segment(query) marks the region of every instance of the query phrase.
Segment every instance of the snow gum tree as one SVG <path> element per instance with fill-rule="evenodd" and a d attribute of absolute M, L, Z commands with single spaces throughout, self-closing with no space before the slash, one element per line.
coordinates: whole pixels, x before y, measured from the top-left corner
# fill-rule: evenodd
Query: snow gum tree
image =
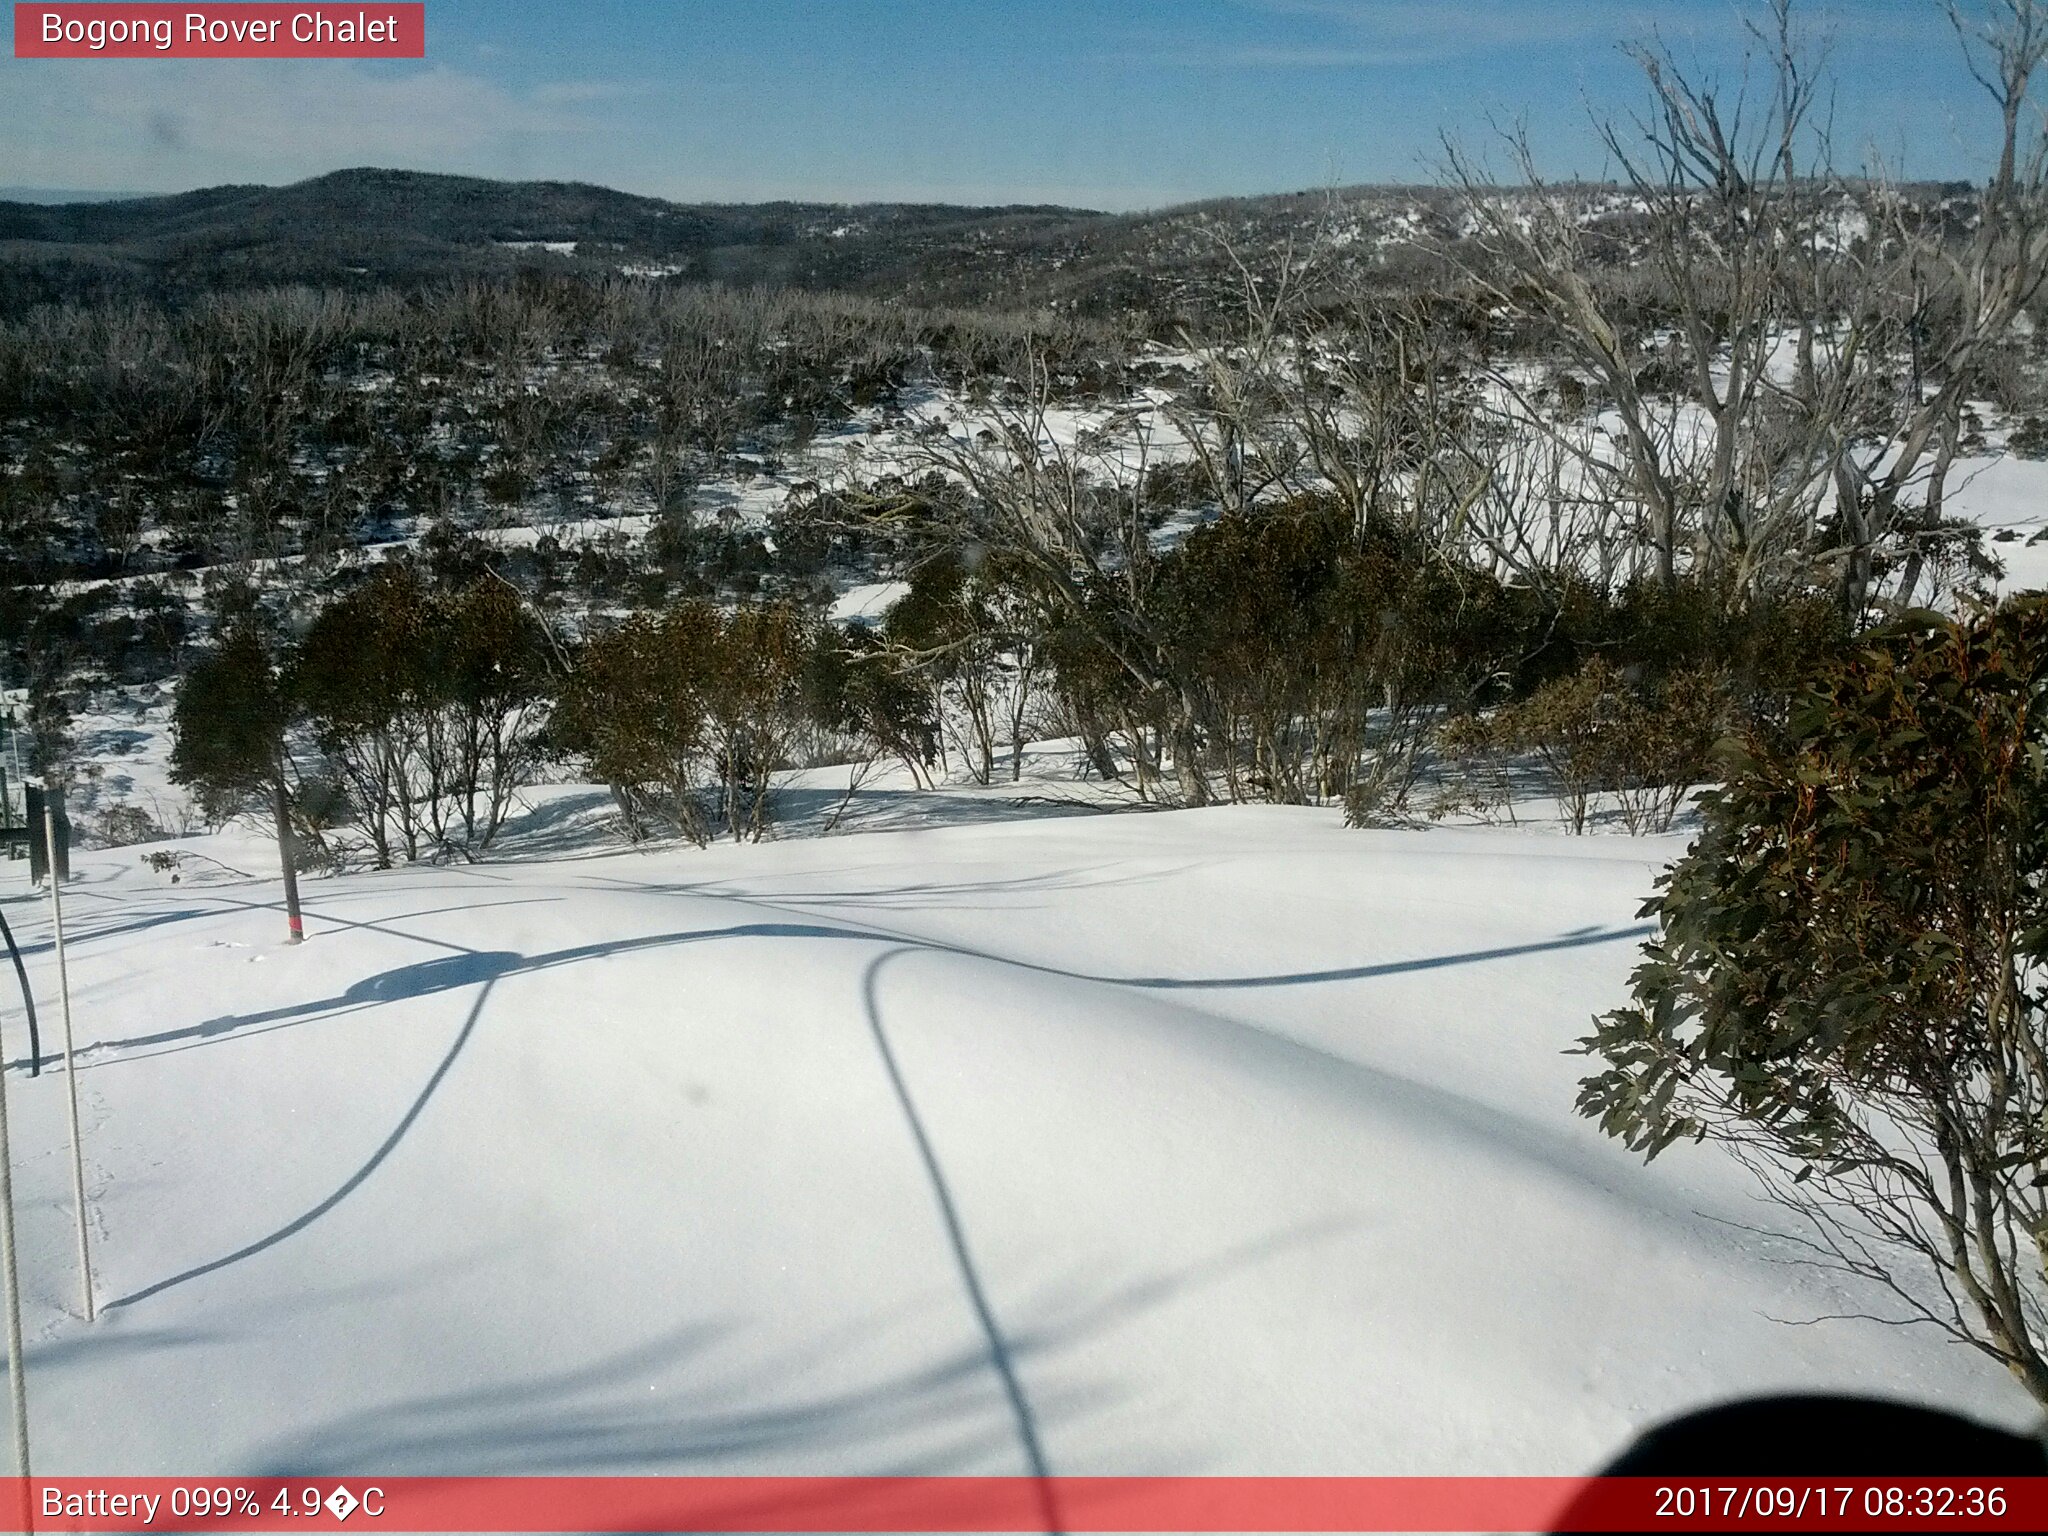
<path fill-rule="evenodd" d="M 345 793 L 348 815 L 362 831 L 380 868 L 401 848 L 408 858 L 444 852 L 470 857 L 486 849 L 501 829 L 519 788 L 531 778 L 550 689 L 548 639 L 509 586 L 485 575 L 453 590 L 436 590 L 407 568 L 393 566 L 321 611 L 296 649 L 288 681 Z"/>
<path fill-rule="evenodd" d="M 721 789 L 726 829 L 735 840 L 761 840 L 770 821 L 774 771 L 790 766 L 792 746 L 809 716 L 803 687 L 813 643 L 809 627 L 797 610 L 780 604 L 744 607 L 718 617 L 703 683 L 710 747 Z"/>
<path fill-rule="evenodd" d="M 563 743 L 587 757 L 593 773 L 611 786 L 629 835 L 638 839 L 660 820 L 701 847 L 710 836 L 697 798 L 709 736 L 704 680 L 720 617 L 709 605 L 690 602 L 657 614 L 637 614 L 582 648 L 564 691 L 556 729 Z"/>
<path fill-rule="evenodd" d="M 433 635 L 427 661 L 432 684 L 420 742 L 431 785 L 439 791 L 429 806 L 436 837 L 465 850 L 486 848 L 502 827 L 519 788 L 531 778 L 551 686 L 546 637 L 509 584 L 483 578 L 432 601 Z"/>
<path fill-rule="evenodd" d="M 611 785 L 631 836 L 645 836 L 654 822 L 665 822 L 700 846 L 711 836 L 698 791 L 714 786 L 725 827 L 735 840 L 761 839 L 771 819 L 774 772 L 790 765 L 795 741 L 813 717 L 807 686 L 817 643 L 802 615 L 787 606 L 767 605 L 725 612 L 706 602 L 688 600 L 656 614 L 637 614 L 584 646 L 565 687 L 559 715 L 559 741 L 587 758 L 594 773 Z"/>
<path fill-rule="evenodd" d="M 903 669 L 928 681 L 940 722 L 957 726 L 963 759 L 975 783 L 988 784 L 994 780 L 998 739 L 1008 737 L 1013 780 L 1019 777 L 1026 720 L 1042 658 L 1035 632 L 1045 627 L 1034 596 L 1041 584 L 1004 556 L 985 556 L 970 563 L 949 551 L 924 562 L 913 574 L 908 593 L 888 612 L 881 632 Z"/>
<path fill-rule="evenodd" d="M 1930 1323 L 1991 1356 L 2048 1405 L 2048 1332 L 2042 1308 L 2048 1256 L 2048 598 L 2030 597 L 1967 621 L 1916 615 L 1869 637 L 1804 692 L 1781 725 L 1751 727 L 1728 753 L 1726 785 L 1702 798 L 1703 833 L 1645 909 L 1661 927 L 1633 981 L 1634 1003 L 1600 1019 L 1581 1048 L 1606 1064 L 1582 1084 L 1580 1110 L 1647 1157 L 1686 1137 L 1726 1143 L 1758 1173 L 1769 1196 L 1798 1215 L 1809 1258 L 1882 1284 L 1896 1301 L 1889 1321 Z"/>
<path fill-rule="evenodd" d="M 803 683 L 810 715 L 826 730 L 858 743 L 871 752 L 897 758 L 920 787 L 932 787 L 931 766 L 937 761 L 941 723 L 937 704 L 924 681 L 899 664 L 881 636 L 866 626 L 854 626 L 838 636 L 822 635 L 808 661 Z"/>
<path fill-rule="evenodd" d="M 420 852 L 421 825 L 407 781 L 402 711 L 424 682 L 419 664 L 426 642 L 422 599 L 411 573 L 394 570 L 379 576 L 322 610 L 296 648 L 287 685 L 311 718 L 317 740 L 345 794 L 348 813 L 367 839 L 377 867 L 390 867 L 396 845 L 412 858 Z"/>
<path fill-rule="evenodd" d="M 193 788 L 210 814 L 238 811 L 260 797 L 267 800 L 275 823 L 291 940 L 297 942 L 303 935 L 291 834 L 286 739 L 292 708 L 263 638 L 252 623 L 238 620 L 224 631 L 215 647 L 192 666 L 178 689 L 173 725 L 175 737 L 170 766 L 173 781 Z"/>

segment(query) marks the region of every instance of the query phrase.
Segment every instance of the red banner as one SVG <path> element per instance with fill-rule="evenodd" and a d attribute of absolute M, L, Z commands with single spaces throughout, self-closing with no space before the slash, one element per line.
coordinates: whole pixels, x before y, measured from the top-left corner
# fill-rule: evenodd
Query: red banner
<path fill-rule="evenodd" d="M 732 1532 L 1254 1532 L 1637 1531 L 2036 1531 L 2048 1529 L 2048 1478 L 1645 1478 L 869 1477 L 253 1478 L 220 1480 L 132 1478 L 0 1480 L 0 1530 L 13 1531 Z"/>
<path fill-rule="evenodd" d="M 424 3 L 287 4 L 261 3 L 86 3 L 64 0 L 60 3 L 17 3 L 14 8 L 14 55 L 21 58 L 423 58 L 425 51 Z"/>

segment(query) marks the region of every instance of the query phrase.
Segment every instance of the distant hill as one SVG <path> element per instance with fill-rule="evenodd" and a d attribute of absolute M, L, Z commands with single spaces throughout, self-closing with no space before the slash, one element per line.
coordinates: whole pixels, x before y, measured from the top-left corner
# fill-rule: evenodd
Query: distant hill
<path fill-rule="evenodd" d="M 856 292 L 929 304 L 1008 308 L 1053 306 L 1080 313 L 1183 313 L 1212 302 L 1239 303 L 1238 259 L 1267 270 L 1314 244 L 1354 278 L 1395 285 L 1425 280 L 1468 232 L 1451 195 L 1438 188 L 1386 186 L 1227 199 L 1121 216 L 1068 207 L 802 203 L 682 204 L 580 183 L 499 181 L 397 170 L 352 169 L 287 186 L 221 186 L 181 194 L 88 202 L 0 201 L 0 317 L 56 299 L 177 298 L 211 290 L 277 283 L 405 286 L 460 275 L 542 271 Z M 1634 201 L 1610 186 L 1565 188 L 1587 225 L 1605 231 L 1613 259 L 1627 262 L 1641 238 Z"/>
<path fill-rule="evenodd" d="M 702 279 L 846 288 L 932 248 L 1086 224 L 1106 216 L 1067 208 L 884 204 L 859 206 L 782 202 L 746 205 L 680 204 L 579 183 L 499 181 L 402 171 L 355 168 L 287 186 L 229 185 L 173 195 L 93 202 L 0 201 L 0 262 L 65 287 L 63 268 L 90 287 L 129 279 L 175 289 L 277 281 L 408 281 L 455 272 L 561 266 Z"/>
<path fill-rule="evenodd" d="M 1373 260 L 1439 224 L 1441 194 L 1425 189 L 1377 188 L 1220 201 L 1119 216 L 1068 207 L 802 203 L 682 204 L 580 183 L 508 182 L 397 170 L 352 169 L 287 186 L 230 185 L 171 195 L 91 202 L 0 201 L 0 314 L 48 298 L 130 292 L 167 296 L 261 283 L 403 284 L 458 274 L 540 269 L 888 294 L 926 303 L 1129 310 L 1228 275 L 1219 236 L 1254 255 L 1338 220 L 1342 239 Z"/>
<path fill-rule="evenodd" d="M 0 202 L 17 202 L 37 204 L 96 202 L 142 197 L 152 195 L 138 191 L 98 189 L 96 190 L 24 186 L 0 186 Z"/>

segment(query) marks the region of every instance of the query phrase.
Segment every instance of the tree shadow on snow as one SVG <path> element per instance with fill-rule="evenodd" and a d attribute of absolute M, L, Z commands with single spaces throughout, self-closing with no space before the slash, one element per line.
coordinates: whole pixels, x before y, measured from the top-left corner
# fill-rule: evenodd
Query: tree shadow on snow
<path fill-rule="evenodd" d="M 788 786 L 776 789 L 769 841 L 811 839 L 823 835 L 1007 823 L 1164 809 L 1129 797 L 1106 800 L 1100 795 L 1063 795 L 1040 787 L 1030 792 L 1003 781 L 992 786 L 943 785 L 936 790 L 864 787 L 849 795 L 843 788 Z M 674 835 L 627 843 L 621 834 L 615 801 L 607 790 L 554 793 L 511 816 L 492 846 L 493 855 L 551 859 L 595 859 L 639 851 L 663 851 L 683 844 Z"/>
<path fill-rule="evenodd" d="M 487 963 L 471 967 L 468 981 L 448 985 L 466 985 L 482 980 L 481 988 L 453 1042 L 399 1122 L 365 1162 L 330 1195 L 282 1227 L 226 1255 L 151 1284 L 108 1303 L 106 1311 L 113 1312 L 266 1251 L 308 1227 L 337 1206 L 371 1177 L 408 1133 L 471 1038 L 497 979 L 488 962 L 499 957 L 479 956 L 467 958 Z M 455 960 L 426 963 L 451 968 L 463 965 L 464 956 Z"/>
<path fill-rule="evenodd" d="M 1041 1522 L 1048 1531 L 1061 1528 L 1038 1414 L 1050 1405 L 1066 1416 L 1085 1412 L 1101 1393 L 1066 1388 L 1035 1403 L 1024 1385 L 1024 1363 L 1057 1351 L 1122 1315 L 1154 1306 L 1203 1275 L 1227 1273 L 1320 1233 L 1288 1233 L 1232 1252 L 1181 1277 L 1156 1277 L 1085 1305 L 1057 1308 L 1019 1335 L 1006 1332 L 971 1246 L 968 1225 L 885 1026 L 877 989 L 882 970 L 896 959 L 949 946 L 895 942 L 867 966 L 861 987 L 864 1017 L 932 1194 L 940 1227 L 981 1341 L 869 1387 L 792 1403 L 758 1404 L 760 1372 L 748 1372 L 746 1390 L 622 1409 L 615 1388 L 673 1366 L 712 1339 L 702 1328 L 682 1328 L 640 1347 L 569 1371 L 363 1411 L 292 1437 L 278 1455 L 295 1469 L 392 1464 L 395 1453 L 425 1457 L 429 1467 L 484 1463 L 494 1470 L 529 1470 L 538 1462 L 567 1467 L 682 1466 L 712 1458 L 777 1450 L 877 1450 L 892 1437 L 941 1431 L 941 1448 L 921 1450 L 903 1469 L 935 1471 L 984 1461 L 1012 1440 L 1039 1490 Z M 410 1131 L 472 1037 L 497 984 L 508 977 L 615 954 L 740 936 L 879 940 L 875 934 L 809 923 L 759 923 L 576 946 L 530 958 L 513 952 L 465 952 L 365 977 L 336 999 L 208 1022 L 189 1033 L 201 1036 L 474 987 L 478 993 L 455 1037 L 406 1112 L 370 1157 L 322 1201 L 262 1238 L 111 1302 L 112 1313 L 262 1253 L 307 1229 L 366 1183 Z M 1000 1388 L 1007 1425 L 999 1437 L 971 1407 L 992 1374 Z"/>
<path fill-rule="evenodd" d="M 934 1145 L 913 1098 L 884 1026 L 878 992 L 880 972 L 892 961 L 917 951 L 898 947 L 875 957 L 863 971 L 862 999 L 865 1018 L 883 1066 L 923 1166 L 964 1292 L 988 1346 L 989 1361 L 1003 1388 L 1027 1467 L 1039 1490 L 1042 1518 L 1048 1532 L 1061 1528 L 1038 1424 L 1011 1348 L 1003 1333 L 971 1251 L 963 1220 Z"/>
<path fill-rule="evenodd" d="M 736 902 L 767 909 L 814 906 L 895 911 L 956 911 L 1017 910 L 1048 903 L 1024 903 L 1016 898 L 1147 885 L 1199 867 L 1191 862 L 1111 874 L 1124 866 L 1110 863 L 996 878 L 931 879 L 862 886 L 827 886 L 814 889 L 766 889 L 760 879 L 651 882 L 592 877 L 635 894 L 689 895 Z M 840 871 L 848 876 L 865 873 L 860 865 Z M 901 866 L 883 863 L 872 868 L 895 870 Z"/>
<path fill-rule="evenodd" d="M 1020 1457 L 1038 1485 L 1042 1528 L 1059 1530 L 1042 1448 L 1034 1459 L 1019 1441 L 1015 1408 L 1005 1392 L 992 1392 L 987 1338 L 961 1342 L 953 1322 L 917 1300 L 886 1316 L 854 1317 L 803 1338 L 780 1332 L 759 1343 L 775 1319 L 680 1321 L 643 1340 L 572 1365 L 541 1353 L 535 1368 L 500 1367 L 497 1375 L 422 1396 L 358 1406 L 278 1436 L 254 1456 L 255 1475 L 335 1475 L 371 1468 L 485 1478 L 505 1474 L 685 1474 L 710 1468 L 928 1476 L 998 1468 Z M 1101 1420 L 1124 1404 L 1137 1386 L 1082 1375 L 1076 1356 L 1112 1330 L 1180 1296 L 1356 1227 L 1347 1219 L 1286 1230 L 1226 1250 L 1180 1271 L 1106 1285 L 1094 1263 L 1086 1279 L 1055 1283 L 1043 1274 L 1012 1302 L 1020 1321 L 1003 1345 L 1011 1371 L 1033 1370 L 1054 1381 L 1035 1393 L 1035 1407 L 1065 1434 L 1088 1430 L 1092 1456 L 1170 1457 L 1183 1465 L 1201 1453 L 1146 1436 L 1142 1443 L 1114 1444 Z M 693 1508 L 691 1529 L 801 1526 L 799 1497 L 742 1498 L 711 1515 Z M 814 1386 L 821 1360 L 838 1364 L 834 1385 Z"/>
<path fill-rule="evenodd" d="M 362 979 L 338 995 L 246 1014 L 222 1015 L 199 1024 L 137 1037 L 97 1042 L 80 1054 L 96 1056 L 113 1050 L 137 1053 L 85 1064 L 96 1068 L 159 1053 L 146 1047 L 185 1047 L 316 1017 L 331 1016 L 602 958 L 711 942 L 761 938 L 860 942 L 979 960 L 1009 968 L 1078 982 L 1150 990 L 1230 990 L 1275 988 L 1373 979 L 1642 938 L 1655 930 L 1649 925 L 1573 932 L 1543 940 L 1456 953 L 1317 970 L 1245 976 L 1192 977 L 1108 975 L 1018 959 L 964 945 L 823 923 L 789 921 L 740 923 L 720 928 L 676 931 L 577 945 L 528 957 L 512 951 L 463 951 L 450 956 L 406 965 Z M 381 925 L 358 925 L 387 933 Z"/>

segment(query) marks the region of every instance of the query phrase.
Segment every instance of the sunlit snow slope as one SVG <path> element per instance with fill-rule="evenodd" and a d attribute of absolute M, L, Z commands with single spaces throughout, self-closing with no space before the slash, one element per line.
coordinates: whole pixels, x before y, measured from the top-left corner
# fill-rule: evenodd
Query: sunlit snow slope
<path fill-rule="evenodd" d="M 102 1319 L 76 1318 L 60 1072 L 11 1073 L 39 1472 L 1561 1472 L 1591 1465 L 1649 1417 L 1742 1389 L 1837 1386 L 1893 1392 L 2022 1422 L 2018 1394 L 1970 1353 L 1909 1329 L 1775 1321 L 1881 1307 L 1724 1223 L 1772 1221 L 1717 1153 L 1678 1147 L 1648 1171 L 1573 1116 L 1574 1038 L 1621 995 L 1641 930 L 1633 913 L 1678 840 L 1569 839 L 1538 828 L 1357 834 L 1323 811 L 1241 810 L 1049 819 L 658 853 L 621 852 L 309 881 L 310 942 L 286 948 L 274 884 L 223 877 L 168 884 L 128 851 L 85 856 L 69 904 Z M 0 871 L 55 1033 L 48 926 L 14 864 Z M 7 1054 L 23 1056 L 19 1009 L 6 1007 Z"/>

